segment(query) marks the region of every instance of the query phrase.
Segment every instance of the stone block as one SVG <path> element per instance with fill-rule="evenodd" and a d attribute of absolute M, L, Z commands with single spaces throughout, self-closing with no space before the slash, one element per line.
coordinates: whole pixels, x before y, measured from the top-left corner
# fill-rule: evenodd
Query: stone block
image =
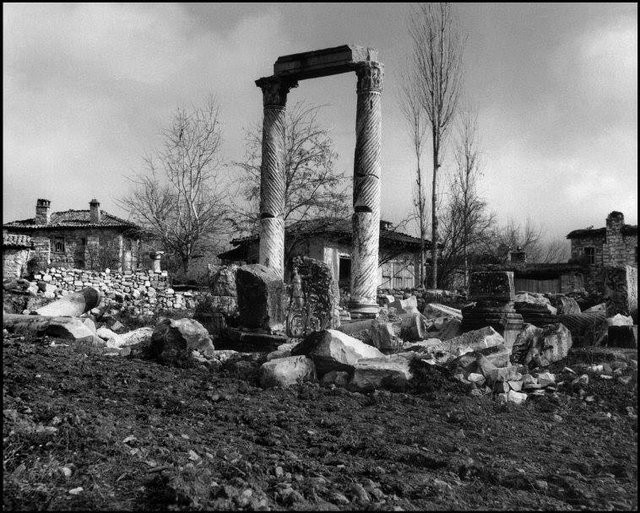
<path fill-rule="evenodd" d="M 185 318 L 181 319 L 164 319 L 157 324 L 152 335 L 149 356 L 163 363 L 174 364 L 180 364 L 189 360 L 193 351 L 197 351 L 205 356 L 211 356 L 214 350 L 214 346 L 206 329 L 198 322 L 192 319 Z"/>
<path fill-rule="evenodd" d="M 504 346 L 504 338 L 491 327 L 486 327 L 481 329 L 468 332 L 449 340 L 441 342 L 445 348 L 445 350 L 451 353 L 455 353 L 458 348 L 470 347 L 472 351 L 484 349 L 497 346 Z"/>
<path fill-rule="evenodd" d="M 212 294 L 218 296 L 228 296 L 237 297 L 236 279 L 236 275 L 238 267 L 237 265 L 230 265 L 228 266 L 222 266 L 216 270 L 210 278 L 209 277 Z"/>
<path fill-rule="evenodd" d="M 290 386 L 307 381 L 315 381 L 315 368 L 312 360 L 304 356 L 291 356 L 289 357 L 275 359 L 265 362 L 260 369 L 260 383 L 262 387 L 267 388 L 275 386 L 281 386 L 285 387 Z"/>
<path fill-rule="evenodd" d="M 278 332 L 284 332 L 286 315 L 286 296 L 284 283 L 277 271 L 259 264 L 253 264 L 239 267 L 236 274 L 236 285 L 238 297 L 239 325 L 245 328 L 263 330 L 269 333 Z"/>
<path fill-rule="evenodd" d="M 395 349 L 401 346 L 402 342 L 395 334 L 393 324 L 389 322 L 382 323 L 377 320 L 374 320 L 369 330 L 373 346 L 379 349 Z"/>
<path fill-rule="evenodd" d="M 487 300 L 508 302 L 514 300 L 515 296 L 513 272 L 505 271 L 484 271 L 471 273 L 469 285 L 469 298 L 473 301 Z"/>
<path fill-rule="evenodd" d="M 378 349 L 337 330 L 325 330 L 320 332 L 313 332 L 291 350 L 291 355 L 304 355 L 309 357 L 314 361 L 319 377 L 332 370 L 351 371 L 357 361 L 363 358 L 375 358 L 385 356 Z"/>
<path fill-rule="evenodd" d="M 410 369 L 410 363 L 412 358 L 404 355 L 392 355 L 375 358 L 369 358 L 361 359 L 356 362 L 352 379 L 349 385 L 358 390 L 367 390 L 383 388 L 398 389 L 403 389 L 413 376 Z"/>

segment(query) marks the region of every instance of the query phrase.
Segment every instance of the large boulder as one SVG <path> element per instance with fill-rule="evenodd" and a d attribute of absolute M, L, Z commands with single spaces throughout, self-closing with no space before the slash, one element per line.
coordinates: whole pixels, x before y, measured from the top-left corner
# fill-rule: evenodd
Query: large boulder
<path fill-rule="evenodd" d="M 87 287 L 81 291 L 69 294 L 36 310 L 37 314 L 43 316 L 71 316 L 76 317 L 97 307 L 102 299 L 99 291 L 91 287 Z"/>
<path fill-rule="evenodd" d="M 192 319 L 184 318 L 182 319 L 164 319 L 157 324 L 153 332 L 149 349 L 149 356 L 163 363 L 174 364 L 180 364 L 190 361 L 193 351 L 197 351 L 204 356 L 213 356 L 214 346 L 206 329 L 198 322 Z"/>
<path fill-rule="evenodd" d="M 567 356 L 572 344 L 571 332 L 561 323 L 547 325 L 543 327 L 538 337 L 534 338 L 530 347 L 524 360 L 524 364 L 530 367 L 545 367 L 552 363 L 563 359 Z"/>
<path fill-rule="evenodd" d="M 315 381 L 315 368 L 312 360 L 304 356 L 291 356 L 289 357 L 279 358 L 268 361 L 263 364 L 260 369 L 260 383 L 262 387 L 267 388 L 275 386 L 291 386 L 306 381 Z"/>
<path fill-rule="evenodd" d="M 277 270 L 258 264 L 252 264 L 239 267 L 236 274 L 236 284 L 238 297 L 239 325 L 250 330 L 255 329 L 266 331 L 267 333 L 284 332 L 286 315 L 286 296 L 284 283 Z"/>
<path fill-rule="evenodd" d="M 375 358 L 385 356 L 378 349 L 340 331 L 331 329 L 318 332 L 313 332 L 291 350 L 291 355 L 306 355 L 314 361 L 319 377 L 332 370 L 351 372 L 357 361 L 363 358 Z"/>
<path fill-rule="evenodd" d="M 353 376 L 350 383 L 351 387 L 357 390 L 367 390 L 383 388 L 398 389 L 403 389 L 413 376 L 409 366 L 414 355 L 400 354 L 394 355 L 385 356 L 374 358 L 367 358 L 361 359 L 355 363 Z"/>

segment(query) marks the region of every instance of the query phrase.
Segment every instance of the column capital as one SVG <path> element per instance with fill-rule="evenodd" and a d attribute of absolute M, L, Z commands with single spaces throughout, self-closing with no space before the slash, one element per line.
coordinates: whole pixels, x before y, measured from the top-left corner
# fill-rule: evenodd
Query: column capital
<path fill-rule="evenodd" d="M 265 107 L 272 106 L 284 107 L 286 105 L 287 95 L 290 90 L 291 89 L 298 86 L 298 81 L 272 76 L 270 77 L 264 77 L 255 81 L 256 85 L 262 89 L 263 95 L 263 103 Z"/>
<path fill-rule="evenodd" d="M 357 93 L 382 92 L 382 86 L 384 71 L 384 67 L 382 63 L 371 61 L 358 64 L 355 69 L 357 77 Z"/>

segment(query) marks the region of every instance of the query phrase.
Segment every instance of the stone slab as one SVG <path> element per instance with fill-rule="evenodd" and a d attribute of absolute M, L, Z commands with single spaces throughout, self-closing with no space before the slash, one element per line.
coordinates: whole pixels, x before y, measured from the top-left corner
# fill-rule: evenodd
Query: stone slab
<path fill-rule="evenodd" d="M 301 80 L 333 75 L 354 70 L 357 64 L 368 61 L 377 61 L 377 53 L 376 49 L 355 45 L 341 45 L 341 46 L 281 56 L 277 60 L 274 65 L 274 76 L 290 78 L 294 80 Z"/>

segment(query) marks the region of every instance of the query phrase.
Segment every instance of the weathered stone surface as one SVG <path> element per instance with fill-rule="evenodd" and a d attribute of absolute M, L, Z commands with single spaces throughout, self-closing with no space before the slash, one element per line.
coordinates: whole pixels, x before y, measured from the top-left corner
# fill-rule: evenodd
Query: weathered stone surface
<path fill-rule="evenodd" d="M 305 355 L 313 360 L 319 377 L 332 370 L 346 371 L 350 372 L 357 361 L 363 358 L 373 358 L 385 356 L 378 349 L 337 330 L 323 330 L 325 331 L 312 333 L 290 351 L 292 355 Z"/>
<path fill-rule="evenodd" d="M 538 384 L 542 386 L 542 387 L 546 387 L 555 384 L 555 375 L 549 372 L 543 372 L 538 374 L 537 378 Z"/>
<path fill-rule="evenodd" d="M 221 266 L 210 278 L 210 283 L 212 294 L 216 296 L 226 296 L 237 297 L 236 279 L 236 275 L 238 267 L 237 265 L 230 265 L 226 266 Z"/>
<path fill-rule="evenodd" d="M 456 318 L 451 318 L 444 322 L 441 328 L 435 332 L 429 334 L 429 336 L 438 338 L 443 341 L 446 341 L 457 337 L 462 334 L 462 321 Z"/>
<path fill-rule="evenodd" d="M 321 380 L 321 384 L 326 386 L 331 385 L 335 385 L 339 387 L 346 387 L 349 382 L 350 377 L 349 373 L 342 371 L 330 371 L 323 376 Z"/>
<path fill-rule="evenodd" d="M 587 311 L 577 314 L 557 315 L 557 321 L 563 324 L 571 332 L 573 347 L 595 346 L 600 345 L 604 342 L 607 335 L 608 326 L 606 320 L 606 315 L 604 310 L 596 310 L 591 312 Z"/>
<path fill-rule="evenodd" d="M 442 316 L 456 318 L 454 319 L 462 320 L 462 312 L 461 310 L 437 303 L 429 303 L 424 306 L 423 313 L 427 318 L 437 317 Z"/>
<path fill-rule="evenodd" d="M 339 299 L 340 294 L 338 284 L 334 278 L 331 268 L 324 262 L 308 257 L 297 256 L 293 262 L 294 269 L 300 279 L 301 292 L 303 293 L 305 310 L 312 312 L 313 316 L 317 321 L 318 331 L 324 329 L 334 329 L 340 327 Z"/>
<path fill-rule="evenodd" d="M 291 386 L 306 381 L 311 381 L 315 380 L 315 368 L 312 360 L 304 356 L 289 356 L 291 357 L 279 358 L 268 361 L 263 364 L 260 369 L 260 383 L 262 387 L 267 388 L 275 386 Z"/>
<path fill-rule="evenodd" d="M 33 315 L 9 314 L 3 314 L 3 326 L 10 332 L 21 330 L 39 335 L 47 335 L 58 338 L 79 342 L 88 343 L 95 346 L 104 346 L 105 342 L 99 337 L 77 317 L 63 316 L 56 317 Z"/>
<path fill-rule="evenodd" d="M 456 353 L 459 348 L 463 348 L 470 347 L 472 351 L 484 349 L 491 347 L 500 346 L 504 345 L 504 338 L 491 327 L 486 327 L 481 329 L 468 332 L 461 335 L 455 338 L 442 342 L 445 348 L 445 350 L 451 353 Z"/>
<path fill-rule="evenodd" d="M 213 354 L 214 346 L 206 329 L 198 322 L 192 319 L 185 318 L 181 319 L 163 319 L 154 329 L 149 350 L 149 356 L 164 363 L 182 363 L 190 360 L 192 351 L 197 351 L 206 357 Z"/>
<path fill-rule="evenodd" d="M 608 326 L 630 326 L 634 325 L 633 320 L 630 316 L 625 316 L 620 314 L 616 314 L 615 316 L 607 318 L 606 322 Z"/>
<path fill-rule="evenodd" d="M 411 342 L 407 342 L 403 344 L 403 349 L 407 351 L 411 351 L 429 353 L 443 352 L 446 351 L 445 345 L 440 339 L 434 338 L 428 338 L 430 339 L 419 341 Z"/>
<path fill-rule="evenodd" d="M 285 343 L 278 346 L 276 350 L 271 352 L 267 356 L 267 362 L 274 359 L 283 358 L 291 356 L 291 351 L 297 344 L 295 341 L 290 343 Z"/>
<path fill-rule="evenodd" d="M 252 264 L 238 268 L 236 275 L 236 283 L 238 298 L 239 325 L 245 328 L 264 330 L 269 333 L 285 331 L 286 306 L 286 297 L 284 283 L 277 271 L 259 264 Z"/>
<path fill-rule="evenodd" d="M 484 271 L 471 273 L 469 285 L 469 298 L 473 301 L 485 300 L 500 301 L 513 301 L 515 297 L 514 282 L 513 272 L 505 271 Z"/>
<path fill-rule="evenodd" d="M 395 308 L 398 315 L 406 313 L 417 313 L 418 309 L 417 298 L 413 295 L 405 299 L 397 299 L 392 303 L 388 306 Z"/>
<path fill-rule="evenodd" d="M 427 339 L 427 330 L 429 326 L 429 323 L 426 317 L 418 312 L 410 314 L 406 314 L 402 316 L 401 332 L 400 334 L 403 340 L 408 341 L 417 341 Z"/>
<path fill-rule="evenodd" d="M 378 320 L 374 320 L 369 330 L 373 346 L 379 349 L 394 349 L 401 346 L 402 342 L 395 334 L 393 324 L 389 322 L 379 322 Z"/>
<path fill-rule="evenodd" d="M 413 376 L 409 367 L 412 358 L 405 355 L 391 355 L 374 358 L 369 358 L 361 359 L 356 362 L 352 379 L 349 385 L 358 390 L 368 390 L 382 388 L 399 389 L 403 389 Z"/>
<path fill-rule="evenodd" d="M 530 366 L 545 367 L 552 363 L 560 360 L 566 357 L 572 345 L 571 332 L 562 324 L 558 323 L 548 325 L 543 328 L 539 336 L 533 339 L 533 343 L 529 348 L 523 364 Z"/>
<path fill-rule="evenodd" d="M 548 298 L 541 294 L 523 292 L 525 293 L 518 293 L 515 297 L 514 302 L 514 306 L 517 312 L 522 314 L 527 313 L 534 313 L 538 312 L 543 314 L 556 315 L 558 310 L 552 306 Z"/>
<path fill-rule="evenodd" d="M 91 287 L 88 287 L 78 292 L 69 294 L 60 299 L 38 309 L 36 313 L 43 316 L 79 316 L 98 306 L 101 300 L 101 296 L 99 291 Z"/>
<path fill-rule="evenodd" d="M 604 283 L 605 295 L 607 298 L 607 315 L 612 316 L 618 313 L 631 316 L 637 323 L 638 299 L 638 291 L 637 268 L 628 265 L 615 267 L 607 266 L 604 269 Z"/>
<path fill-rule="evenodd" d="M 606 304 L 604 303 L 600 303 L 596 305 L 584 310 L 582 313 L 606 312 Z"/>
<path fill-rule="evenodd" d="M 551 303 L 557 310 L 557 315 L 566 314 L 577 314 L 581 313 L 580 306 L 574 298 L 559 294 L 551 295 L 549 297 Z"/>
<path fill-rule="evenodd" d="M 530 347 L 534 345 L 535 341 L 539 338 L 542 332 L 542 329 L 529 323 L 525 323 L 522 331 L 517 336 L 513 346 L 511 360 L 515 363 L 523 364 Z"/>
<path fill-rule="evenodd" d="M 121 342 L 121 346 L 131 346 L 145 343 L 150 344 L 154 329 L 150 327 L 142 327 L 135 330 L 125 333 L 119 335 Z"/>
<path fill-rule="evenodd" d="M 101 338 L 107 342 L 107 347 L 119 347 L 122 345 L 122 341 L 119 335 L 111 330 L 105 327 L 101 327 L 97 329 L 96 334 Z"/>

